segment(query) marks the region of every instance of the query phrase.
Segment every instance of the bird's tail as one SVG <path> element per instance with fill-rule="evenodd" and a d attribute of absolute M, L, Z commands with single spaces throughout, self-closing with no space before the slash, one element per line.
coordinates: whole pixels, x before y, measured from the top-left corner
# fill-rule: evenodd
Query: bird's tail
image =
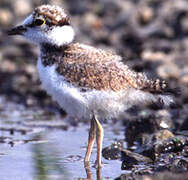
<path fill-rule="evenodd" d="M 180 88 L 176 87 L 178 88 L 170 88 L 168 84 L 165 80 L 155 79 L 157 80 L 148 80 L 143 84 L 142 89 L 143 90 L 149 91 L 149 92 L 154 94 L 169 95 L 174 95 L 176 96 L 181 94 Z"/>

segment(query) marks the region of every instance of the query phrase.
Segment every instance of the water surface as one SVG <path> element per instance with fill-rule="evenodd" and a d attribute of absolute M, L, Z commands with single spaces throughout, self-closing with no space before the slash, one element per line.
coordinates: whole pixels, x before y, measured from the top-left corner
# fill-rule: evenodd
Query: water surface
<path fill-rule="evenodd" d="M 22 179 L 33 180 L 39 180 L 62 179 L 69 180 L 83 178 L 87 177 L 83 161 L 86 149 L 87 143 L 89 124 L 79 123 L 78 127 L 68 127 L 66 131 L 64 120 L 57 117 L 51 117 L 46 119 L 40 111 L 33 111 L 30 109 L 24 109 L 22 105 L 17 105 L 15 110 L 13 104 L 8 104 L 6 109 L 2 110 L 1 114 L 0 127 L 0 174 L 1 180 L 18 180 Z M 94 165 L 96 157 L 96 146 L 94 146 L 94 150 L 91 157 L 90 169 L 93 179 L 97 179 L 96 174 L 100 173 L 101 179 L 113 179 L 121 175 L 121 162 L 117 160 L 110 161 L 103 158 L 103 167 L 101 172 L 96 172 Z M 118 129 L 120 125 L 114 126 L 111 124 L 104 125 L 105 133 L 103 146 L 105 147 L 111 144 L 116 139 L 123 139 L 123 129 Z"/>

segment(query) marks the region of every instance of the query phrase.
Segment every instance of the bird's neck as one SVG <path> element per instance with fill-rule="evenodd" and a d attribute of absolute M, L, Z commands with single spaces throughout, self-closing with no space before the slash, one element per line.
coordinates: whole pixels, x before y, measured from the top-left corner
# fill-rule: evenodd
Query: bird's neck
<path fill-rule="evenodd" d="M 41 52 L 50 53 L 48 54 L 54 53 L 52 54 L 56 53 L 60 53 L 61 51 L 61 54 L 63 50 L 67 48 L 68 45 L 66 45 L 58 46 L 53 44 L 47 43 L 42 43 L 40 46 Z"/>
<path fill-rule="evenodd" d="M 60 61 L 61 60 L 63 60 L 65 50 L 67 49 L 69 45 L 57 46 L 52 44 L 46 43 L 40 45 L 40 57 L 42 61 L 42 64 L 45 66 L 50 66 Z"/>

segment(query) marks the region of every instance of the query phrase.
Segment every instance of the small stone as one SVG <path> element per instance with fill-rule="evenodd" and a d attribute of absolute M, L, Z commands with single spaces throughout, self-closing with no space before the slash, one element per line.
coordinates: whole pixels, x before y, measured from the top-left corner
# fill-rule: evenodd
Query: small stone
<path fill-rule="evenodd" d="M 9 9 L 6 9 L 0 8 L 0 24 L 3 25 L 7 25 L 11 24 L 12 20 L 13 20 L 13 16 Z"/>
<path fill-rule="evenodd" d="M 102 154 L 105 159 L 111 160 L 120 159 L 121 157 L 121 151 L 118 149 L 124 145 L 120 142 L 116 142 L 114 143 L 110 146 L 107 147 L 102 150 Z"/>
<path fill-rule="evenodd" d="M 32 8 L 31 1 L 19 0 L 18 0 L 13 3 L 14 7 L 14 10 L 17 15 L 22 16 L 26 15 L 32 12 Z"/>
<path fill-rule="evenodd" d="M 6 61 L 2 61 L 1 64 L 1 71 L 8 72 L 14 72 L 16 69 L 16 64 L 8 60 L 4 60 Z"/>
<path fill-rule="evenodd" d="M 129 170 L 133 168 L 134 166 L 135 165 L 142 162 L 143 163 L 151 163 L 152 161 L 151 159 L 147 157 L 137 153 L 135 153 L 123 148 L 120 148 L 120 149 L 122 153 L 122 158 L 123 160 L 121 168 L 123 170 Z"/>
<path fill-rule="evenodd" d="M 157 139 L 164 141 L 170 138 L 174 137 L 174 134 L 168 130 L 166 129 L 164 130 L 162 130 L 156 133 L 154 137 L 157 141 Z"/>
<path fill-rule="evenodd" d="M 101 29 L 103 26 L 103 24 L 100 18 L 99 18 L 93 14 L 91 13 L 87 13 L 85 17 L 84 18 L 84 22 L 92 28 L 97 29 Z"/>
<path fill-rule="evenodd" d="M 172 129 L 174 127 L 174 123 L 173 122 L 170 114 L 167 110 L 163 109 L 165 110 L 158 110 L 156 114 L 156 117 L 159 121 L 160 128 L 161 127 L 165 129 L 169 128 L 167 129 Z"/>
<path fill-rule="evenodd" d="M 185 66 L 182 70 L 180 76 L 180 82 L 184 84 L 188 85 L 188 66 Z"/>
<path fill-rule="evenodd" d="M 140 9 L 139 12 L 141 22 L 145 24 L 150 22 L 152 20 L 153 16 L 153 12 L 152 8 L 146 7 L 144 7 Z"/>
<path fill-rule="evenodd" d="M 152 61 L 163 61 L 161 60 L 166 59 L 166 57 L 165 53 L 161 52 L 153 52 L 149 50 L 144 50 L 146 51 L 143 51 L 141 55 L 142 59 Z"/>
<path fill-rule="evenodd" d="M 166 79 L 173 78 L 178 79 L 181 71 L 180 70 L 178 66 L 173 63 L 169 62 L 167 63 L 165 63 L 165 64 L 158 67 L 157 70 L 158 73 L 160 77 Z"/>
<path fill-rule="evenodd" d="M 188 75 L 184 75 L 186 76 L 181 77 L 180 81 L 184 84 L 188 84 Z"/>
<path fill-rule="evenodd" d="M 37 69 L 36 69 L 35 65 L 31 64 L 28 64 L 25 68 L 25 70 L 27 73 L 32 75 L 37 74 Z M 39 75 L 37 75 L 37 76 L 38 76 Z"/>

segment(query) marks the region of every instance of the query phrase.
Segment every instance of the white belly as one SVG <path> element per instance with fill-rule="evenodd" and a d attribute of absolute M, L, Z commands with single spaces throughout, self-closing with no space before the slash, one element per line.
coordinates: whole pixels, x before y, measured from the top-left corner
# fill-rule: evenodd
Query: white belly
<path fill-rule="evenodd" d="M 39 76 L 42 83 L 43 88 L 46 90 L 48 94 L 52 96 L 53 100 L 57 101 L 62 108 L 69 114 L 73 116 L 77 116 L 79 117 L 86 113 L 87 107 L 86 101 L 79 91 L 75 88 L 65 81 L 64 77 L 60 75 L 56 72 L 56 65 L 48 66 L 44 67 L 39 58 L 37 65 L 38 70 L 39 72 Z"/>

